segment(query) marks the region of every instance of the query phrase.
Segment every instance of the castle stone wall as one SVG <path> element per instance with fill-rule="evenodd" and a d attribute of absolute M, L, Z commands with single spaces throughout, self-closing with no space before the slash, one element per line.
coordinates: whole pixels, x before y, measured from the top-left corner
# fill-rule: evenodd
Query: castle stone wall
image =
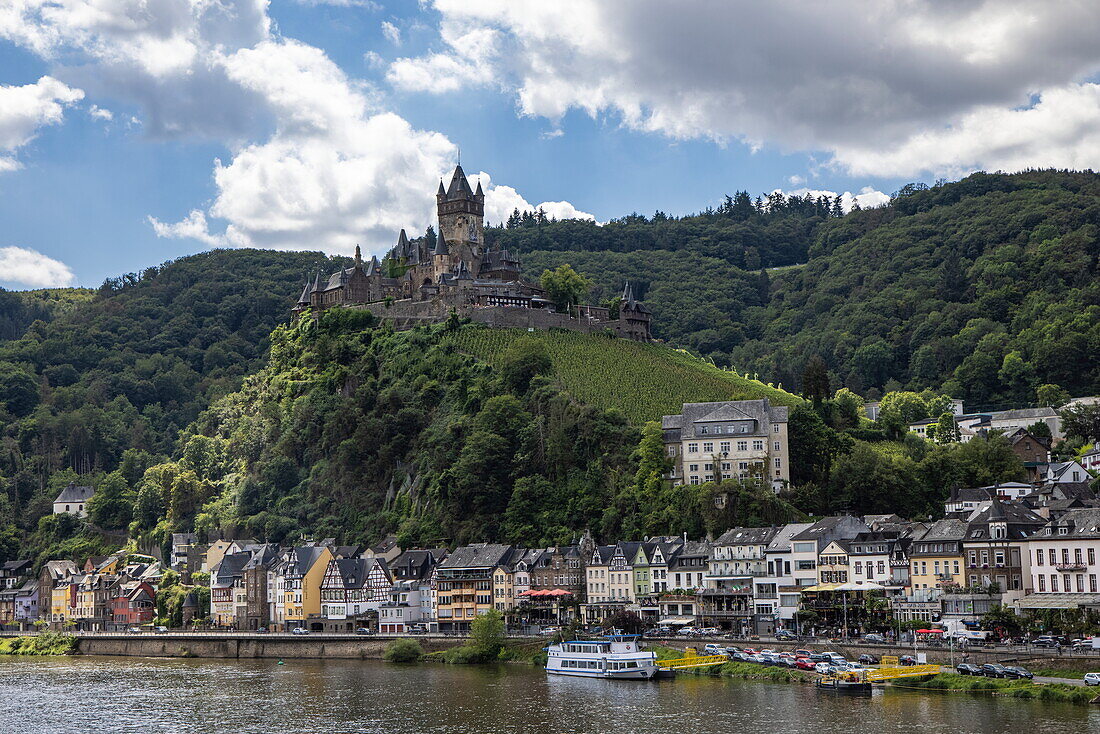
<path fill-rule="evenodd" d="M 530 309 L 501 306 L 486 307 L 457 303 L 443 297 L 438 297 L 427 301 L 402 300 L 393 302 L 388 308 L 382 303 L 372 303 L 352 306 L 372 311 L 380 320 L 391 323 L 398 330 L 409 329 L 421 324 L 438 323 L 448 319 L 452 309 L 461 317 L 496 328 L 513 328 L 546 330 L 554 328 L 567 329 L 584 333 L 609 333 L 624 338 L 636 338 L 636 328 L 631 328 L 625 320 L 599 321 L 575 317 L 540 309 Z"/>

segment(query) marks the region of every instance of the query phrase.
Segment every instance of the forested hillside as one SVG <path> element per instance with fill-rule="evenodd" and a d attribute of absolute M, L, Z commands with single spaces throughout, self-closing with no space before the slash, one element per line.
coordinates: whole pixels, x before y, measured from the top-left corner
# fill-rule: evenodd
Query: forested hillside
<path fill-rule="evenodd" d="M 807 361 L 816 354 L 825 360 L 835 388 L 843 385 L 867 397 L 900 387 L 943 390 L 976 406 L 1032 404 L 1038 384 L 1055 383 L 1078 395 L 1100 391 L 1100 280 L 1096 274 L 1100 239 L 1100 175 L 1039 170 L 1020 174 L 975 174 L 954 184 L 904 187 L 887 207 L 840 214 L 831 204 L 779 195 L 755 202 L 740 194 L 716 210 L 685 218 L 632 216 L 600 226 L 587 222 L 540 222 L 537 217 L 513 218 L 507 227 L 489 229 L 488 238 L 518 250 L 531 273 L 567 261 L 594 280 L 596 300 L 611 299 L 628 279 L 654 313 L 654 334 L 706 356 L 719 364 L 797 389 Z"/>
<path fill-rule="evenodd" d="M 306 273 L 331 260 L 320 254 L 240 250 L 207 252 L 104 283 L 98 291 L 71 289 L 0 294 L 0 326 L 19 337 L 0 342 L 0 477 L 7 492 L 0 499 L 0 514 L 32 529 L 62 485 L 71 480 L 117 469 L 129 451 L 129 471 L 138 475 L 154 457 L 173 453 L 178 431 L 195 419 L 211 400 L 238 389 L 244 376 L 260 369 L 273 327 L 288 318 L 288 309 Z"/>
<path fill-rule="evenodd" d="M 133 486 L 116 476 L 112 496 L 94 499 L 133 505 L 131 532 L 163 542 L 171 532 L 194 528 L 210 536 L 240 533 L 277 542 L 301 532 L 362 542 L 395 531 L 406 543 L 441 544 L 488 540 L 535 544 L 569 541 L 586 528 L 604 538 L 687 532 L 697 536 L 739 522 L 778 520 L 799 515 L 764 485 L 720 489 L 711 485 L 642 492 L 636 453 L 643 432 L 620 413 L 582 403 L 560 385 L 545 339 L 516 339 L 488 365 L 455 348 L 480 327 L 453 322 L 402 333 L 371 327 L 371 314 L 334 308 L 317 321 L 308 320 L 274 331 L 269 366 L 246 380 L 242 390 L 215 403 L 181 436 L 177 460 L 153 466 Z M 735 499 L 719 509 L 713 500 L 719 491 L 730 491 Z M 658 430 L 655 456 L 659 470 L 665 457 Z M 112 523 L 122 528 L 128 518 L 121 514 Z M 582 336 L 581 340 L 604 342 L 604 336 Z M 630 371 L 622 361 L 612 371 Z"/>

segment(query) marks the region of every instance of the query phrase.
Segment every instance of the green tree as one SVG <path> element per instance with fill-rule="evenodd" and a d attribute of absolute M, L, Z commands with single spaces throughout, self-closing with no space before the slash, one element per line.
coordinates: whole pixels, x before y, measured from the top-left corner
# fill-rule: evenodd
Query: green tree
<path fill-rule="evenodd" d="M 406 638 L 392 640 L 387 646 L 383 654 L 383 659 L 388 662 L 397 663 L 410 663 L 419 661 L 423 656 L 423 650 L 419 642 L 415 640 Z"/>
<path fill-rule="evenodd" d="M 553 373 L 553 363 L 543 341 L 535 338 L 521 338 L 511 343 L 503 355 L 499 366 L 501 379 L 511 392 L 518 395 L 526 393 L 532 379 L 537 376 Z"/>
<path fill-rule="evenodd" d="M 574 270 L 570 264 L 563 264 L 552 270 L 544 270 L 540 278 L 540 284 L 554 304 L 556 310 L 561 313 L 569 313 L 572 306 L 582 303 L 592 286 L 592 282 L 587 278 Z"/>
<path fill-rule="evenodd" d="M 936 423 L 928 427 L 927 432 L 929 438 L 939 444 L 950 444 L 959 442 L 960 438 L 960 433 L 953 413 L 949 412 L 944 412 L 939 417 Z"/>
<path fill-rule="evenodd" d="M 1047 407 L 1060 408 L 1068 402 L 1071 398 L 1070 393 L 1058 385 L 1049 383 L 1041 385 L 1036 388 L 1036 395 L 1038 407 Z"/>
<path fill-rule="evenodd" d="M 1100 404 L 1087 405 L 1077 404 L 1064 409 L 1059 414 L 1061 418 L 1063 434 L 1067 437 L 1076 437 L 1086 442 L 1095 442 L 1100 441 Z"/>
<path fill-rule="evenodd" d="M 802 392 L 804 397 L 813 401 L 816 406 L 820 406 L 821 402 L 830 394 L 830 381 L 826 364 L 820 356 L 816 354 L 809 359 L 804 368 L 802 378 Z"/>
<path fill-rule="evenodd" d="M 483 660 L 491 660 L 497 658 L 503 648 L 505 640 L 505 626 L 503 617 L 500 612 L 494 609 L 475 618 L 471 624 L 470 639 L 470 646 L 474 648 Z"/>
<path fill-rule="evenodd" d="M 39 386 L 34 377 L 25 370 L 10 363 L 0 362 L 0 404 L 4 405 L 8 411 L 18 417 L 28 416 L 39 403 Z"/>
<path fill-rule="evenodd" d="M 851 448 L 852 440 L 848 436 L 839 434 L 828 426 L 817 412 L 806 404 L 795 406 L 790 412 L 788 421 L 791 480 L 794 485 L 809 483 L 823 484 L 830 475 L 833 462 Z"/>
<path fill-rule="evenodd" d="M 135 495 L 131 490 L 121 472 L 117 471 L 106 475 L 87 504 L 87 509 L 92 522 L 102 529 L 122 529 L 127 527 L 133 518 Z"/>

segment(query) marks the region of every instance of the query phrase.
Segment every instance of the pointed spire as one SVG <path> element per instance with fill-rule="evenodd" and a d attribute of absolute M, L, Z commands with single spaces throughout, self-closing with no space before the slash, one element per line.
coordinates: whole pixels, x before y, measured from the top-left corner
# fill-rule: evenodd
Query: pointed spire
<path fill-rule="evenodd" d="M 439 187 L 437 192 L 437 196 L 446 196 L 446 190 L 443 183 L 443 179 L 441 177 L 440 180 Z"/>
<path fill-rule="evenodd" d="M 484 198 L 484 193 L 481 185 L 480 178 L 478 178 L 477 186 L 475 192 L 475 197 L 479 197 Z"/>
<path fill-rule="evenodd" d="M 304 288 L 298 302 L 299 304 L 308 305 L 310 301 L 311 286 L 309 278 L 307 273 L 304 284 Z"/>
<path fill-rule="evenodd" d="M 444 256 L 449 255 L 449 247 L 444 237 L 441 232 L 436 239 L 437 239 L 433 254 L 437 256 Z"/>
<path fill-rule="evenodd" d="M 354 258 L 356 267 L 362 267 L 362 257 L 360 245 L 357 244 L 355 248 L 355 254 Z"/>
<path fill-rule="evenodd" d="M 455 169 L 449 186 L 446 192 L 448 199 L 461 198 L 465 198 L 473 196 L 473 192 L 470 187 L 461 165 L 457 165 Z"/>
<path fill-rule="evenodd" d="M 316 273 L 313 289 L 313 292 L 321 292 L 321 272 L 319 268 Z"/>
<path fill-rule="evenodd" d="M 401 229 L 399 234 L 398 247 L 407 247 L 409 241 L 405 230 Z"/>

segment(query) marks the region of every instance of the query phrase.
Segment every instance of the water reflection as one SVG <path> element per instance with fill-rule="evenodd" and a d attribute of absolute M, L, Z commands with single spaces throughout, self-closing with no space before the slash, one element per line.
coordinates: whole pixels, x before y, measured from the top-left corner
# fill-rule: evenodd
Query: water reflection
<path fill-rule="evenodd" d="M 1100 712 L 1082 706 L 892 690 L 876 692 L 872 698 L 837 697 L 802 686 L 688 677 L 663 682 L 633 682 L 557 677 L 547 679 L 541 671 L 520 666 L 484 669 L 431 665 L 404 667 L 371 662 L 257 661 L 91 658 L 36 659 L 0 657 L 0 731 L 33 734 L 61 732 L 281 733 L 433 733 L 437 732 L 553 734 L 564 732 L 667 734 L 674 732 L 823 732 L 911 734 L 1046 734 L 1100 731 Z"/>

